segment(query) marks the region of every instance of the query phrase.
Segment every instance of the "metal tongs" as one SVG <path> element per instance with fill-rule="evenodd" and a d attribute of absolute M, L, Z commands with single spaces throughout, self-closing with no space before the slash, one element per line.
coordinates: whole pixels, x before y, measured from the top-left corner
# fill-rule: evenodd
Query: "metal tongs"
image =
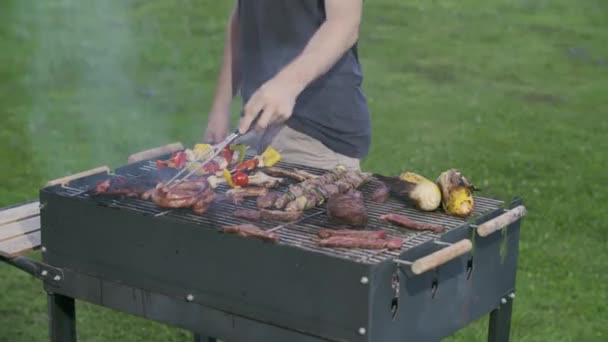
<path fill-rule="evenodd" d="M 261 112 L 252 122 L 249 128 L 246 132 L 241 134 L 238 128 L 230 134 L 221 142 L 213 145 L 210 149 L 199 155 L 195 161 L 200 164 L 194 168 L 190 170 L 190 172 L 180 179 L 180 176 L 189 169 L 185 167 L 181 170 L 164 185 L 170 189 L 191 176 L 216 157 L 230 144 L 237 139 L 249 134 L 255 126 L 260 116 Z M 203 160 L 204 156 L 207 158 Z"/>

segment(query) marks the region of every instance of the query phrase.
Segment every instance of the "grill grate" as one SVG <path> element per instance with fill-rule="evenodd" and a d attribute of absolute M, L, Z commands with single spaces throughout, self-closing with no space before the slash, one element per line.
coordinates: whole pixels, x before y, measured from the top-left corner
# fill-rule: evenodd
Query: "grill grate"
<path fill-rule="evenodd" d="M 446 228 L 446 232 L 455 229 L 468 221 L 501 207 L 504 203 L 499 200 L 475 196 L 475 209 L 468 219 L 464 219 L 447 215 L 441 211 L 433 212 L 420 212 L 407 204 L 391 197 L 386 203 L 381 204 L 370 201 L 368 196 L 364 196 L 369 216 L 369 223 L 367 229 L 385 229 L 390 236 L 403 238 L 404 242 L 402 249 L 398 251 L 333 248 L 324 248 L 317 246 L 319 228 L 337 228 L 337 225 L 329 223 L 325 209 L 325 205 L 306 211 L 302 221 L 288 225 L 275 231 L 280 237 L 279 244 L 287 245 L 336 257 L 344 258 L 362 263 L 373 264 L 397 257 L 406 250 L 432 240 L 439 239 L 441 234 L 403 229 L 381 221 L 377 217 L 390 212 L 404 214 L 417 221 L 441 225 Z M 86 191 L 93 183 L 77 187 L 64 186 L 54 189 L 60 195 L 88 201 L 92 200 L 101 205 L 136 212 L 143 215 L 164 216 L 168 218 L 197 224 L 203 229 L 214 229 L 219 230 L 221 226 L 246 223 L 246 220 L 236 218 L 230 215 L 237 209 L 256 209 L 255 198 L 248 199 L 238 206 L 228 203 L 213 203 L 208 211 L 202 216 L 195 215 L 190 209 L 171 209 L 159 208 L 152 202 L 134 198 L 114 198 L 101 196 L 91 197 Z M 150 161 L 130 167 L 122 168 L 121 174 L 125 176 L 144 176 L 156 170 L 155 164 Z M 289 169 L 298 168 L 319 175 L 321 170 L 281 162 L 277 166 Z M 359 189 L 365 194 L 370 195 L 380 183 L 372 181 Z M 264 230 L 276 227 L 282 223 L 262 221 L 254 223 Z M 224 193 L 228 188 L 225 184 L 216 189 L 216 193 Z M 283 185 L 278 191 L 284 191 L 288 185 Z"/>

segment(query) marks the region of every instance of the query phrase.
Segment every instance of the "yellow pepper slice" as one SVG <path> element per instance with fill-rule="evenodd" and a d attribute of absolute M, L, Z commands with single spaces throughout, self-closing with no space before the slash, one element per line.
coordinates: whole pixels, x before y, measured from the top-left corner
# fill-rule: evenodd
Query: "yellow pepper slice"
<path fill-rule="evenodd" d="M 209 144 L 195 144 L 193 150 L 197 158 L 198 158 L 206 152 L 210 150 L 213 147 Z"/>
<path fill-rule="evenodd" d="M 261 158 L 262 156 L 263 165 L 267 167 L 273 166 L 275 164 L 279 161 L 280 161 L 281 157 L 280 153 L 273 148 L 272 146 L 268 146 L 266 150 L 262 153 Z"/>
<path fill-rule="evenodd" d="M 223 175 L 225 179 L 227 184 L 232 188 L 238 188 L 240 187 L 236 185 L 233 180 L 232 177 L 231 173 L 226 169 L 223 170 Z"/>

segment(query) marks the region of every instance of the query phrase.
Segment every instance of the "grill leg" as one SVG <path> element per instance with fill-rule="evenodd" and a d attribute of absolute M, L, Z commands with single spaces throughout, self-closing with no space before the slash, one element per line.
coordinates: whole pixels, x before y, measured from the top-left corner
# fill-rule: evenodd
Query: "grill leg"
<path fill-rule="evenodd" d="M 213 337 L 209 337 L 198 333 L 193 333 L 193 342 L 215 342 L 219 341 L 217 339 Z"/>
<path fill-rule="evenodd" d="M 510 335 L 510 329 L 512 313 L 513 300 L 507 296 L 506 303 L 502 304 L 496 309 L 491 312 L 490 316 L 489 325 L 488 342 L 508 342 Z"/>
<path fill-rule="evenodd" d="M 51 342 L 76 342 L 75 309 L 75 303 L 73 298 L 67 297 L 62 295 L 49 293 L 47 297 L 49 322 L 49 333 Z"/>

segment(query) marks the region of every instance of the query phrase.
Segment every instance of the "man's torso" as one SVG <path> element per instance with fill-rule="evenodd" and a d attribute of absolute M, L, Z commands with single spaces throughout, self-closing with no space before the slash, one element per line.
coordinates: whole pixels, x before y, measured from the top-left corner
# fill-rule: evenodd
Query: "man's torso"
<path fill-rule="evenodd" d="M 239 52 L 242 101 L 246 102 L 255 90 L 298 56 L 325 19 L 324 0 L 239 0 Z M 352 157 L 361 158 L 367 155 L 371 139 L 370 117 L 366 99 L 362 89 L 362 74 L 355 45 L 324 75 L 310 84 L 298 97 L 293 114 L 287 123 L 292 128 L 315 138 L 334 151 Z"/>

